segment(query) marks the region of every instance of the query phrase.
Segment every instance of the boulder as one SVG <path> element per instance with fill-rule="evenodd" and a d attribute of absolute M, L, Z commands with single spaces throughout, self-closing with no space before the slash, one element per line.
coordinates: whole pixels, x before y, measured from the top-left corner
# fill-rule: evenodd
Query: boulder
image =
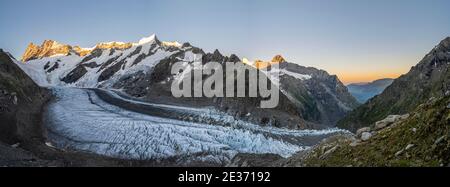
<path fill-rule="evenodd" d="M 372 136 L 373 135 L 369 132 L 363 132 L 361 135 L 361 139 L 362 141 L 366 141 L 370 139 Z"/>
<path fill-rule="evenodd" d="M 370 132 L 371 130 L 371 128 L 369 127 L 363 127 L 365 128 L 361 128 L 356 131 L 356 135 L 357 137 L 361 137 L 362 133 L 366 132 Z"/>
<path fill-rule="evenodd" d="M 407 119 L 409 116 L 409 114 L 404 114 L 406 115 L 390 115 L 386 118 L 382 120 L 375 123 L 375 130 L 379 130 L 384 128 L 392 124 L 401 120 Z"/>

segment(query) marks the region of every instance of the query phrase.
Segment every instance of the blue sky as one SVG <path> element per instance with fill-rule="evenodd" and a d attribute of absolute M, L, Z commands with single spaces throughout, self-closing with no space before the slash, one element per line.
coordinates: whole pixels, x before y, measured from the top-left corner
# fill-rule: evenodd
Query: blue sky
<path fill-rule="evenodd" d="M 384 77 L 394 77 L 406 72 L 414 65 L 434 46 L 441 40 L 450 35 L 450 1 L 445 0 L 271 0 L 103 0 L 0 0 L 0 47 L 20 57 L 30 41 L 39 44 L 45 39 L 52 39 L 64 43 L 86 47 L 94 46 L 97 42 L 116 41 L 132 42 L 154 33 L 162 40 L 188 42 L 207 51 L 212 51 L 217 48 L 226 55 L 234 53 L 241 57 L 267 60 L 277 54 L 281 54 L 289 61 L 308 66 L 318 67 L 338 76 L 346 83 L 366 81 Z"/>

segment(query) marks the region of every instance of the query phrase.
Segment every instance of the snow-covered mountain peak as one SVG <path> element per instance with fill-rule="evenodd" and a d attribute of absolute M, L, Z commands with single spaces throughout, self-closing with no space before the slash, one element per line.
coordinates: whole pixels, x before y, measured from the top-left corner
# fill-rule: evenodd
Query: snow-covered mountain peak
<path fill-rule="evenodd" d="M 145 37 L 139 40 L 140 41 L 136 44 L 140 45 L 143 45 L 148 43 L 152 43 L 156 41 L 157 41 L 156 34 L 153 34 L 148 37 Z"/>

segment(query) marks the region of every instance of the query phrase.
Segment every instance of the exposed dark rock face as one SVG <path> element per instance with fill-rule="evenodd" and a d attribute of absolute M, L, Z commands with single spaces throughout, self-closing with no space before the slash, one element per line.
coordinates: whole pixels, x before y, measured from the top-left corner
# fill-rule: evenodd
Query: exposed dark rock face
<path fill-rule="evenodd" d="M 76 82 L 78 80 L 88 72 L 84 66 L 85 65 L 79 65 L 74 69 L 66 76 L 61 80 L 68 84 Z"/>
<path fill-rule="evenodd" d="M 147 54 L 145 53 L 141 53 L 135 60 L 132 65 L 132 66 L 137 64 L 141 62 L 143 60 L 149 56 L 154 55 L 155 51 L 158 50 L 158 46 L 156 44 L 152 44 L 150 48 L 150 49 Z"/>
<path fill-rule="evenodd" d="M 291 100 L 297 107 L 299 111 L 306 120 L 327 125 L 328 126 L 335 126 L 338 120 L 345 116 L 349 112 L 358 106 L 358 102 L 348 93 L 347 89 L 335 75 L 329 75 L 326 71 L 315 69 L 317 68 L 305 67 L 291 63 L 281 63 L 280 67 L 285 69 L 290 72 L 294 72 L 303 75 L 310 75 L 310 78 L 304 80 L 300 80 L 294 77 L 287 75 L 283 75 L 280 80 L 281 88 L 290 96 Z"/>
<path fill-rule="evenodd" d="M 186 42 L 187 43 L 183 43 L 182 48 L 192 47 L 192 45 L 190 43 Z"/>
<path fill-rule="evenodd" d="M 126 57 L 129 58 L 140 53 L 142 49 L 142 46 L 137 46 L 139 47 L 135 47 L 137 48 L 131 53 Z"/>
<path fill-rule="evenodd" d="M 95 62 L 91 62 L 89 63 L 82 64 L 86 67 L 93 68 L 95 68 L 99 66 L 96 62 Z"/>
<path fill-rule="evenodd" d="M 236 62 L 234 63 L 239 62 L 241 61 L 239 57 L 237 55 L 233 54 L 231 54 L 229 59 L 228 62 Z"/>
<path fill-rule="evenodd" d="M 49 73 L 55 70 L 55 69 L 59 68 L 59 63 L 57 62 L 55 62 L 55 64 L 45 72 Z"/>
<path fill-rule="evenodd" d="M 120 70 L 120 69 L 124 64 L 125 63 L 124 61 L 120 61 L 111 66 L 107 68 L 102 72 L 98 78 L 98 82 L 101 82 L 106 80 L 113 76 L 116 72 Z"/>
<path fill-rule="evenodd" d="M 127 90 L 127 93 L 135 97 L 143 97 L 148 92 L 151 78 L 148 77 L 152 74 L 145 74 L 144 72 L 140 71 L 135 73 L 128 76 L 122 77 L 114 86 L 113 84 L 113 88 L 119 88 Z"/>
<path fill-rule="evenodd" d="M 101 56 L 103 52 L 103 50 L 99 49 L 94 49 L 91 53 L 91 54 L 85 57 L 81 62 L 82 63 L 87 62 L 95 58 L 97 58 Z"/>
<path fill-rule="evenodd" d="M 355 131 L 359 128 L 368 126 L 392 114 L 402 114 L 409 113 L 419 105 L 432 97 L 438 98 L 450 94 L 450 73 L 449 69 L 450 65 L 450 36 L 442 41 L 415 66 L 406 74 L 394 80 L 394 82 L 379 95 L 374 97 L 351 113 L 339 122 L 339 127 Z"/>
<path fill-rule="evenodd" d="M 47 90 L 39 87 L 18 67 L 4 51 L 0 49 L 0 129 L 0 141 L 13 144 L 22 141 L 30 141 L 34 139 L 38 139 L 42 140 L 42 130 L 40 125 L 41 117 L 41 112 L 43 105 L 49 97 L 49 94 Z"/>
<path fill-rule="evenodd" d="M 149 55 L 144 54 L 140 54 L 135 60 L 133 63 L 133 65 L 135 65 L 139 63 Z"/>
<path fill-rule="evenodd" d="M 117 56 L 112 58 L 103 63 L 97 72 L 97 73 L 108 67 L 108 66 L 117 61 L 117 59 L 118 59 L 123 55 L 119 55 Z"/>
<path fill-rule="evenodd" d="M 202 57 L 202 61 L 203 63 L 212 62 L 219 62 L 221 63 L 225 61 L 225 57 L 216 49 L 213 54 L 209 53 L 208 53 L 203 56 Z"/>
<path fill-rule="evenodd" d="M 44 70 L 47 70 L 50 66 L 50 61 L 48 61 L 44 66 Z"/>
<path fill-rule="evenodd" d="M 114 74 L 122 68 L 123 69 L 125 64 L 129 58 L 133 57 L 133 56 L 137 55 L 141 52 L 142 48 L 142 46 L 138 46 L 135 50 L 128 55 L 123 59 L 108 67 L 102 72 L 98 78 L 98 82 L 101 82 L 106 80 L 113 76 Z M 106 67 L 106 66 L 115 62 L 120 56 L 112 59 L 103 64 L 102 68 Z M 141 60 L 145 57 L 140 57 L 142 58 Z"/>

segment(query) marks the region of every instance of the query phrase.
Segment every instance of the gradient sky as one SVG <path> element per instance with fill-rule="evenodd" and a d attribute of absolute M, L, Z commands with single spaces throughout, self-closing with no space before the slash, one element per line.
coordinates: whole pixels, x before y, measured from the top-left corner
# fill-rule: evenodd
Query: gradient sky
<path fill-rule="evenodd" d="M 450 35 L 450 0 L 444 0 L 269 0 L 103 0 L 0 0 L 0 47 L 10 52 L 17 57 L 21 56 L 29 42 L 40 43 L 45 39 L 51 39 L 67 44 L 91 47 L 99 42 L 114 41 L 134 42 L 155 32 L 160 40 L 187 42 L 211 52 L 216 48 L 226 55 L 234 53 L 242 58 L 270 60 L 275 54 L 281 54 L 289 61 L 326 70 L 332 74 L 337 74 L 344 83 L 363 82 L 386 77 L 394 78 L 405 73 L 441 40 Z"/>

